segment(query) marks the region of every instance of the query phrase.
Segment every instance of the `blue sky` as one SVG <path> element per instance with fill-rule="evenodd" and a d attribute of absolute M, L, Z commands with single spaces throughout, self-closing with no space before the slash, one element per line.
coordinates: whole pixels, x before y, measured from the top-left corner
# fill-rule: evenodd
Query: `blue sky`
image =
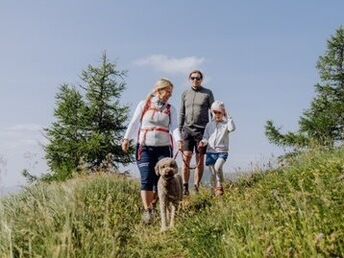
<path fill-rule="evenodd" d="M 45 143 L 41 128 L 47 127 L 54 121 L 53 112 L 55 105 L 55 98 L 59 85 L 66 82 L 76 85 L 80 82 L 79 75 L 90 64 L 97 65 L 102 54 L 105 49 L 109 58 L 117 63 L 120 69 L 128 70 L 127 88 L 122 97 L 122 102 L 134 108 L 138 101 L 145 97 L 159 77 L 168 77 L 175 83 L 175 89 L 171 102 L 179 107 L 181 92 L 188 87 L 186 76 L 192 68 L 200 68 L 205 74 L 206 82 L 204 86 L 212 89 L 216 99 L 223 100 L 230 110 L 238 129 L 231 137 L 231 153 L 226 170 L 231 172 L 265 162 L 273 156 L 281 154 L 283 150 L 268 143 L 264 133 L 265 120 L 272 119 L 285 130 L 296 130 L 298 118 L 308 106 L 314 94 L 314 85 L 319 79 L 315 66 L 318 58 L 326 50 L 326 41 L 344 21 L 344 2 L 339 0 L 327 1 L 180 1 L 66 1 L 36 1 L 0 1 L 0 164 L 1 173 L 0 185 L 7 187 L 24 183 L 19 171 L 27 167 L 37 174 L 43 173 L 47 169 L 41 145 Z"/>

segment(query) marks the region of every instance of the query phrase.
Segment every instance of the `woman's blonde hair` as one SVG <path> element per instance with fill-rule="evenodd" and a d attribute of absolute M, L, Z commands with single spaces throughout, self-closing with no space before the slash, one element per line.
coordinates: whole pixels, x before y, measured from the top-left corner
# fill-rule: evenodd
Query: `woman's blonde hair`
<path fill-rule="evenodd" d="M 153 93 L 157 92 L 159 90 L 163 89 L 167 87 L 171 87 L 172 88 L 174 87 L 173 83 L 169 80 L 165 78 L 161 78 L 161 79 L 157 81 L 154 87 Z"/>
<path fill-rule="evenodd" d="M 147 96 L 144 107 L 144 112 L 142 114 L 141 119 L 141 121 L 145 111 L 146 110 L 150 107 L 149 106 L 150 102 L 152 97 L 154 97 L 154 94 L 158 91 L 164 89 L 168 87 L 171 87 L 173 90 L 174 85 L 173 84 L 170 80 L 165 78 L 162 78 L 156 82 L 154 86 L 153 91 Z"/>

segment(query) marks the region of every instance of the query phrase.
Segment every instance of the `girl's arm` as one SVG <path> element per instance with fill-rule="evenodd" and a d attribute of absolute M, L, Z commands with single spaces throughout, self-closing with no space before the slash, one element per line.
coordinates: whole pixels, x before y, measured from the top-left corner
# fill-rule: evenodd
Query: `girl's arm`
<path fill-rule="evenodd" d="M 208 142 L 210 135 L 211 122 L 208 122 L 205 128 L 205 130 L 203 136 L 203 140 L 202 138 L 201 143 L 203 143 L 203 145 L 207 145 L 208 143 Z"/>
<path fill-rule="evenodd" d="M 234 122 L 232 118 L 231 117 L 231 116 L 228 117 L 227 128 L 228 132 L 232 132 L 235 131 L 236 127 Z"/>

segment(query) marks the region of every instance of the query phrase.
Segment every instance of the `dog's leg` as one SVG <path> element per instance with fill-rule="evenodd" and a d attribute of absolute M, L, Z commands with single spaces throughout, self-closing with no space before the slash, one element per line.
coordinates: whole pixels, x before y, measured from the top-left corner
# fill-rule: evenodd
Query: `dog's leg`
<path fill-rule="evenodd" d="M 166 215 L 167 210 L 166 203 L 166 199 L 164 198 L 160 198 L 160 208 L 161 224 L 161 230 L 162 232 L 167 230 L 168 229 L 167 224 L 167 213 Z"/>
<path fill-rule="evenodd" d="M 171 204 L 170 202 L 167 206 L 167 216 L 166 214 L 167 220 L 166 219 L 167 227 L 170 223 L 171 209 Z"/>
<path fill-rule="evenodd" d="M 176 203 L 172 203 L 171 206 L 170 222 L 170 226 L 168 227 L 172 228 L 174 227 L 175 221 L 174 223 L 177 208 L 178 204 Z"/>

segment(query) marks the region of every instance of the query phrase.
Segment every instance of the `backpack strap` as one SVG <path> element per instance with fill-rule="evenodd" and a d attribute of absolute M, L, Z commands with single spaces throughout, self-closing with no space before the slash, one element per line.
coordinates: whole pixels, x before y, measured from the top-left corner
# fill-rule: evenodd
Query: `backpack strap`
<path fill-rule="evenodd" d="M 145 141 L 147 132 L 150 131 L 156 130 L 158 131 L 162 131 L 168 133 L 170 137 L 170 143 L 172 147 L 172 151 L 173 149 L 173 138 L 171 133 L 170 135 L 169 130 L 162 128 L 157 127 L 155 128 L 141 129 L 142 121 L 145 114 L 148 110 L 153 110 L 153 116 L 156 111 L 158 111 L 163 112 L 169 115 L 169 126 L 171 123 L 171 104 L 167 103 L 166 106 L 166 111 L 161 111 L 160 109 L 153 107 L 151 107 L 152 103 L 151 99 L 150 98 L 145 104 L 144 108 L 141 115 L 140 122 L 140 130 L 138 130 L 137 141 L 138 142 L 139 142 L 140 131 L 144 131 L 143 140 L 144 143 Z M 143 150 L 142 148 L 142 144 L 139 144 L 139 146 L 137 160 L 140 160 L 142 155 L 141 155 Z"/>

